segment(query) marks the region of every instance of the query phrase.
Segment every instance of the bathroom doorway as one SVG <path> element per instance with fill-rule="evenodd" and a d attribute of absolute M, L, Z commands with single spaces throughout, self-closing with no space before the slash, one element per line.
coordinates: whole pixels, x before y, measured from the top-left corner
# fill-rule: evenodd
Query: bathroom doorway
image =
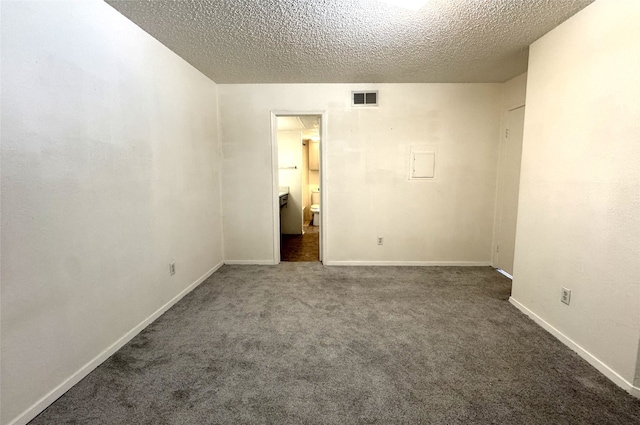
<path fill-rule="evenodd" d="M 274 194 L 277 190 L 277 198 L 274 203 L 278 207 L 277 218 L 274 222 L 274 261 L 277 265 L 280 261 L 295 262 L 313 262 L 322 261 L 323 223 L 321 188 L 323 113 L 272 113 L 272 136 L 274 171 Z"/>

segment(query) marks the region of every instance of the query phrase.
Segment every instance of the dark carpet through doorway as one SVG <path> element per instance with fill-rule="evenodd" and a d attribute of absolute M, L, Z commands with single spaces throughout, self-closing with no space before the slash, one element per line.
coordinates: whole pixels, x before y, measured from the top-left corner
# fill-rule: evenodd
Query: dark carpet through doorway
<path fill-rule="evenodd" d="M 308 262 L 319 261 L 319 250 L 320 252 L 319 239 L 320 235 L 318 226 L 312 226 L 307 223 L 303 226 L 304 232 L 300 235 L 282 235 L 281 244 L 281 261 L 292 262 Z"/>
<path fill-rule="evenodd" d="M 640 402 L 621 390 L 565 346 L 509 304 L 510 281 L 488 267 L 326 267 L 318 263 L 284 263 L 277 266 L 224 266 L 36 418 L 31 424 L 528 424 L 640 424 Z"/>

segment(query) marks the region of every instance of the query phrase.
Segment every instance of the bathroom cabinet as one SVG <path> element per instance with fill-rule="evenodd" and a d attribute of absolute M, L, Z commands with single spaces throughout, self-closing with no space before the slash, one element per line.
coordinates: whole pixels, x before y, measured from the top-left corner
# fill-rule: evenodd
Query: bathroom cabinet
<path fill-rule="evenodd" d="M 314 171 L 318 171 L 319 169 L 319 142 L 316 142 L 312 141 L 309 145 L 309 170 Z"/>

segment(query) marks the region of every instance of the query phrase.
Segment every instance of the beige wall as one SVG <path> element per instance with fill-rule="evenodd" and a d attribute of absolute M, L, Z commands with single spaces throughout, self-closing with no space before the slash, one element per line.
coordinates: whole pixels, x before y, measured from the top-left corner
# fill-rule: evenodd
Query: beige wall
<path fill-rule="evenodd" d="M 186 290 L 223 261 L 220 206 L 220 155 L 217 133 L 216 85 L 102 1 L 70 2 L 29 2 L 2 2 L 1 101 L 2 176 L 1 333 L 1 424 L 25 423 L 120 346 Z M 169 277 L 168 263 L 175 260 L 177 273 Z"/>
<path fill-rule="evenodd" d="M 640 334 L 640 182 L 640 25 L 640 2 L 633 0 L 597 1 L 533 44 L 530 51 L 523 155 L 520 191 L 513 293 L 513 301 L 620 385 L 629 389 L 636 375 Z M 560 303 L 561 286 L 572 289 L 571 306 Z"/>
<path fill-rule="evenodd" d="M 323 134 L 322 147 L 325 155 L 326 185 L 321 188 L 326 196 L 323 205 L 327 243 L 324 259 L 326 263 L 427 264 L 437 263 L 490 264 L 496 171 L 503 84 L 481 84 L 275 85 L 218 85 L 224 161 L 223 171 L 225 232 L 225 259 L 231 261 L 270 262 L 273 258 L 271 111 L 284 112 L 327 111 L 327 135 Z M 411 144 L 428 144 L 436 149 L 436 179 L 432 181 L 408 181 L 410 149 Z M 349 94 L 356 88 L 379 89 L 381 106 L 375 108 L 352 108 Z M 375 239 L 384 236 L 384 246 L 378 246 Z M 250 229 L 245 225 L 251 218 L 253 224 Z"/>

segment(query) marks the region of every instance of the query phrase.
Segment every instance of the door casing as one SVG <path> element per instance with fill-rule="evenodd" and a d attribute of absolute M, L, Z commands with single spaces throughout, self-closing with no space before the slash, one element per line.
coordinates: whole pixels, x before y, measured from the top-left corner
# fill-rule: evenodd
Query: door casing
<path fill-rule="evenodd" d="M 279 264 L 281 260 L 280 255 L 280 240 L 279 217 L 278 183 L 279 175 L 277 129 L 277 116 L 320 116 L 320 141 L 319 145 L 320 163 L 319 171 L 321 212 L 320 217 L 320 253 L 319 251 L 320 262 L 326 261 L 327 255 L 327 236 L 328 232 L 327 223 L 327 218 L 329 209 L 327 191 L 326 179 L 327 161 L 326 156 L 327 148 L 327 115 L 326 111 L 288 111 L 271 111 L 272 176 L 272 193 L 273 207 L 272 211 L 273 219 L 273 264 Z"/>

